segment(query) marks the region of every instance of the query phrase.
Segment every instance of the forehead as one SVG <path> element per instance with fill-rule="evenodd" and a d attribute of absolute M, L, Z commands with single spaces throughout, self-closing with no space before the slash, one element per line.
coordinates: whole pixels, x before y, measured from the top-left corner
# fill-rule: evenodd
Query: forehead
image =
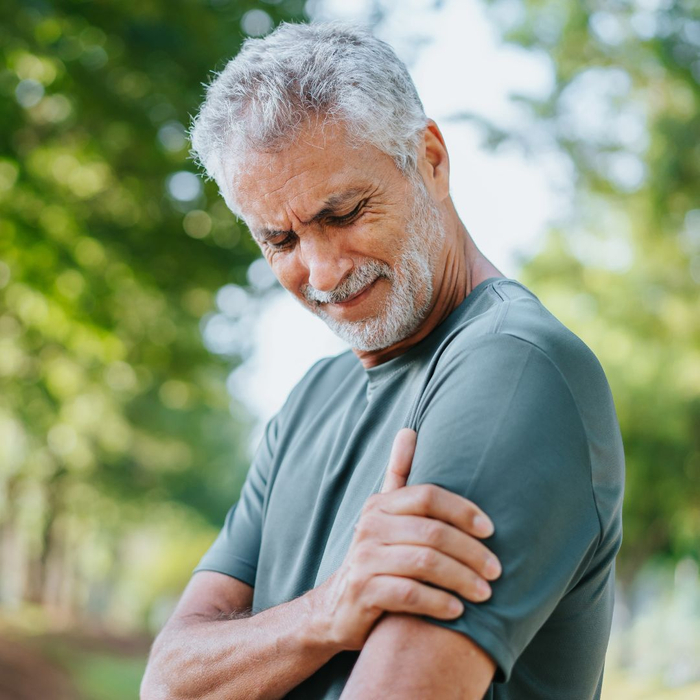
<path fill-rule="evenodd" d="M 351 145 L 343 127 L 336 124 L 312 131 L 308 130 L 277 153 L 251 153 L 246 156 L 233 186 L 234 194 L 245 220 L 252 226 L 288 227 L 294 217 L 304 221 L 312 217 L 319 207 L 347 192 L 360 193 L 400 174 L 391 158 L 370 144 Z"/>

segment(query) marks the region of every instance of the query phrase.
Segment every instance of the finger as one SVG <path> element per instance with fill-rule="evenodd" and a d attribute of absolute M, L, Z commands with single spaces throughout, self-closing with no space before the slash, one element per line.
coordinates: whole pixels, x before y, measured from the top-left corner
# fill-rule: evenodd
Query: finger
<path fill-rule="evenodd" d="M 392 448 L 388 466 L 381 492 L 382 493 L 395 490 L 405 486 L 410 472 L 416 441 L 416 432 L 409 428 L 401 428 L 395 437 Z"/>
<path fill-rule="evenodd" d="M 412 579 L 431 583 L 458 594 L 464 598 L 473 602 L 482 602 L 491 596 L 491 588 L 486 580 L 477 575 L 472 569 L 453 558 L 429 547 L 413 545 L 388 545 L 381 548 L 381 556 L 375 557 L 369 565 L 375 575 L 391 575 L 407 577 Z"/>
<path fill-rule="evenodd" d="M 367 594 L 370 604 L 390 612 L 402 612 L 426 615 L 442 619 L 453 619 L 461 615 L 464 609 L 463 603 L 455 596 L 441 590 L 408 578 L 385 575 L 373 576 L 367 585 Z"/>
<path fill-rule="evenodd" d="M 431 547 L 463 563 L 485 580 L 495 580 L 502 574 L 502 568 L 498 559 L 486 546 L 473 536 L 465 533 L 459 529 L 438 519 L 411 515 L 394 515 L 390 517 L 376 517 L 371 520 L 372 536 L 386 545 L 411 544 Z"/>
<path fill-rule="evenodd" d="M 395 490 L 375 502 L 384 512 L 397 514 L 406 514 L 433 517 L 453 525 L 468 534 L 478 537 L 488 537 L 494 533 L 494 525 L 488 516 L 475 504 L 471 501 L 442 487 L 432 484 L 415 484 Z"/>

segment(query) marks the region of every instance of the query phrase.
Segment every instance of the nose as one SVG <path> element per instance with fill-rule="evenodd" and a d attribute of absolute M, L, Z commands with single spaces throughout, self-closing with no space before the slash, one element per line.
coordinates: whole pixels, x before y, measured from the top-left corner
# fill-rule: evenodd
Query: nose
<path fill-rule="evenodd" d="M 329 292 L 335 289 L 347 276 L 354 266 L 351 258 L 346 256 L 337 244 L 330 240 L 330 236 L 320 235 L 302 244 L 302 255 L 308 270 L 308 283 L 318 291 Z"/>

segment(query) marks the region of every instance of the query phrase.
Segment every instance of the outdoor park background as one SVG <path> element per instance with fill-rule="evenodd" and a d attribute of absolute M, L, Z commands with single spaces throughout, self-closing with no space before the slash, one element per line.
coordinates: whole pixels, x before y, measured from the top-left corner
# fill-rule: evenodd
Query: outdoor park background
<path fill-rule="evenodd" d="M 221 69 L 247 35 L 265 35 L 279 20 L 306 21 L 311 17 L 351 17 L 372 24 L 408 63 L 429 114 L 442 126 L 450 152 L 456 205 L 477 244 L 505 273 L 522 281 L 598 354 L 612 387 L 627 449 L 627 482 L 616 616 L 606 672 L 606 699 L 695 698 L 700 690 L 700 249 L 700 8 L 695 0 L 588 1 L 564 0 L 337 1 L 139 0 L 69 1 L 5 0 L 0 7 L 0 656 L 0 698 L 135 698 L 150 640 L 167 616 L 239 491 L 263 422 L 315 358 L 345 349 L 320 322 L 283 294 L 246 231 L 188 159 L 187 128 L 213 69 Z"/>

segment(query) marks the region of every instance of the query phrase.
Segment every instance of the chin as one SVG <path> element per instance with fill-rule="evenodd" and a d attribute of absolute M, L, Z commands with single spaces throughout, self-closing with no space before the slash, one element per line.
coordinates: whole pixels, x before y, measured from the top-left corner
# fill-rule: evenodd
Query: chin
<path fill-rule="evenodd" d="M 316 313 L 336 335 L 349 344 L 353 349 L 368 352 L 376 351 L 388 348 L 411 336 L 423 321 L 423 317 L 413 313 L 402 319 L 389 318 L 384 314 L 350 322 L 338 321 L 322 311 L 317 310 Z"/>
<path fill-rule="evenodd" d="M 430 275 L 410 274 L 411 270 L 393 282 L 387 295 L 380 304 L 380 308 L 378 312 L 353 321 L 338 320 L 325 310 L 324 305 L 310 305 L 305 298 L 299 300 L 306 308 L 323 320 L 333 333 L 349 344 L 353 349 L 368 352 L 386 349 L 410 337 L 419 327 L 429 313 L 433 287 Z"/>

